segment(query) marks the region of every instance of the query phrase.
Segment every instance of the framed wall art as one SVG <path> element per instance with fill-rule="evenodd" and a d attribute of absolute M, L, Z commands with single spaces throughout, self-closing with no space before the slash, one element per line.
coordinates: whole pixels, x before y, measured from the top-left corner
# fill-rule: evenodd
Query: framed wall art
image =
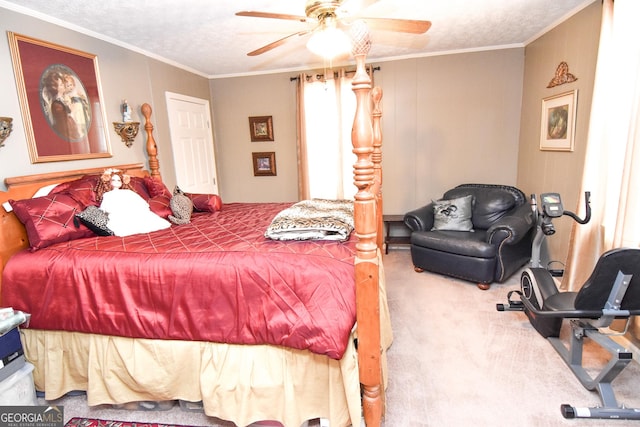
<path fill-rule="evenodd" d="M 251 140 L 252 142 L 265 141 L 274 141 L 272 116 L 259 116 L 255 117 L 249 117 L 249 123 Z"/>
<path fill-rule="evenodd" d="M 11 32 L 7 32 L 29 152 L 32 163 L 111 157 L 111 149 L 105 125 L 107 121 L 103 106 L 98 66 L 96 55 L 91 54 Z"/>
<path fill-rule="evenodd" d="M 557 151 L 574 151 L 574 146 L 577 97 L 577 89 L 542 99 L 541 121 L 540 150 Z"/>
<path fill-rule="evenodd" d="M 253 166 L 254 176 L 277 176 L 276 167 L 275 152 L 253 152 L 252 155 Z"/>

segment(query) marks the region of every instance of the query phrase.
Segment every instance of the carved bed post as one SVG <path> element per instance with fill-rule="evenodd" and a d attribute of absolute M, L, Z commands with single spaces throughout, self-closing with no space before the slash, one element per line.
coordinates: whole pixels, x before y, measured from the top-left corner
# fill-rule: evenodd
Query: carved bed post
<path fill-rule="evenodd" d="M 352 26 L 353 48 L 357 69 L 351 86 L 356 96 L 357 106 L 352 132 L 353 151 L 357 157 L 354 167 L 354 182 L 359 191 L 355 194 L 354 209 L 355 231 L 357 236 L 355 268 L 356 284 L 358 336 L 358 358 L 360 379 L 363 389 L 362 402 L 365 422 L 368 427 L 380 426 L 383 409 L 383 392 L 381 366 L 381 356 L 378 261 L 378 249 L 376 241 L 376 203 L 375 198 L 378 186 L 375 182 L 374 167 L 372 162 L 373 144 L 373 133 L 371 117 L 371 80 L 366 71 L 365 60 L 370 47 L 369 33 L 365 23 L 360 21 Z"/>
<path fill-rule="evenodd" d="M 145 121 L 144 127 L 147 134 L 147 140 L 146 149 L 149 160 L 149 168 L 151 177 L 156 179 L 161 180 L 161 176 L 159 170 L 159 162 L 157 156 L 157 146 L 152 133 L 154 128 L 150 118 L 152 113 L 151 107 L 148 103 L 144 103 L 141 108 Z"/>
<path fill-rule="evenodd" d="M 373 148 L 372 159 L 374 166 L 374 170 L 375 178 L 380 185 L 379 190 L 376 195 L 376 205 L 377 213 L 376 217 L 377 225 L 377 247 L 382 250 L 384 238 L 383 223 L 383 209 L 382 186 L 383 179 L 382 176 L 382 134 L 380 121 L 382 114 L 380 106 L 382 95 L 382 89 L 378 87 L 373 87 L 371 94 L 374 108 L 372 113 L 373 129 Z"/>

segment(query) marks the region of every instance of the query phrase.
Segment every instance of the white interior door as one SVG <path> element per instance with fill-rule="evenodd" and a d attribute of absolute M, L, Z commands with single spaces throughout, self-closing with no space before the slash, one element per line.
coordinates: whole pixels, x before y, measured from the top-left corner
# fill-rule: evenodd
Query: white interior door
<path fill-rule="evenodd" d="M 166 96 L 172 147 L 177 185 L 185 192 L 193 193 L 218 194 L 218 189 L 213 136 L 209 102 L 210 101 L 169 92 L 166 92 Z"/>

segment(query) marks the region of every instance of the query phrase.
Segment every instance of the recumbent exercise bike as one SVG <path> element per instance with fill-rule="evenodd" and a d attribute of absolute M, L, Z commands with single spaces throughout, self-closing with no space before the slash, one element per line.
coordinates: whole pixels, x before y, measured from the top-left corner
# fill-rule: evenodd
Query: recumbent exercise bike
<path fill-rule="evenodd" d="M 590 193 L 585 192 L 586 215 L 583 220 L 570 211 L 564 211 L 559 193 L 546 193 L 541 195 L 542 209 L 539 213 L 532 195 L 532 206 L 537 225 L 533 241 L 530 267 L 524 270 L 521 276 L 521 290 L 508 292 L 508 304 L 496 304 L 497 311 L 524 311 L 535 330 L 548 340 L 586 389 L 598 392 L 602 405 L 598 407 L 580 408 L 565 404 L 561 404 L 561 412 L 564 418 L 640 419 L 640 409 L 628 408 L 618 404 L 611 383 L 632 360 L 632 353 L 610 337 L 615 334 L 620 335 L 625 333 L 631 317 L 640 314 L 640 249 L 618 248 L 606 252 L 599 258 L 591 275 L 577 292 L 560 292 L 553 277 L 562 275 L 562 271 L 544 267 L 540 258 L 545 237 L 555 233 L 551 219 L 566 215 L 583 225 L 590 220 Z M 584 338 L 589 338 L 609 352 L 611 359 L 596 376 L 591 376 L 582 365 Z M 571 329 L 568 348 L 559 338 L 563 319 L 570 320 Z M 606 330 L 616 318 L 626 320 L 624 331 L 617 333 Z"/>

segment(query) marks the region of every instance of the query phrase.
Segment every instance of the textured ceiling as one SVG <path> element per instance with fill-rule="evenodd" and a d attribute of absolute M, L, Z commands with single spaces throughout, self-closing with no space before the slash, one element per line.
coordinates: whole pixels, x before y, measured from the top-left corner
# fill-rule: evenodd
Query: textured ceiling
<path fill-rule="evenodd" d="M 259 56 L 249 57 L 246 53 L 293 33 L 313 27 L 308 23 L 293 21 L 235 16 L 236 11 L 248 10 L 290 14 L 304 16 L 305 0 L 99 0 L 0 0 L 0 6 L 37 17 L 137 51 L 209 77 L 222 77 L 314 68 L 328 65 L 304 48 L 309 36 L 293 37 L 285 44 Z M 368 58 L 370 62 L 451 52 L 523 46 L 594 1 L 587 0 L 363 0 L 370 5 L 360 12 L 362 16 L 430 20 L 433 26 L 426 34 L 418 35 L 380 31 L 372 32 L 372 48 Z M 359 0 L 345 1 L 347 7 L 355 11 Z M 351 61 L 343 58 L 331 65 L 338 65 Z"/>

